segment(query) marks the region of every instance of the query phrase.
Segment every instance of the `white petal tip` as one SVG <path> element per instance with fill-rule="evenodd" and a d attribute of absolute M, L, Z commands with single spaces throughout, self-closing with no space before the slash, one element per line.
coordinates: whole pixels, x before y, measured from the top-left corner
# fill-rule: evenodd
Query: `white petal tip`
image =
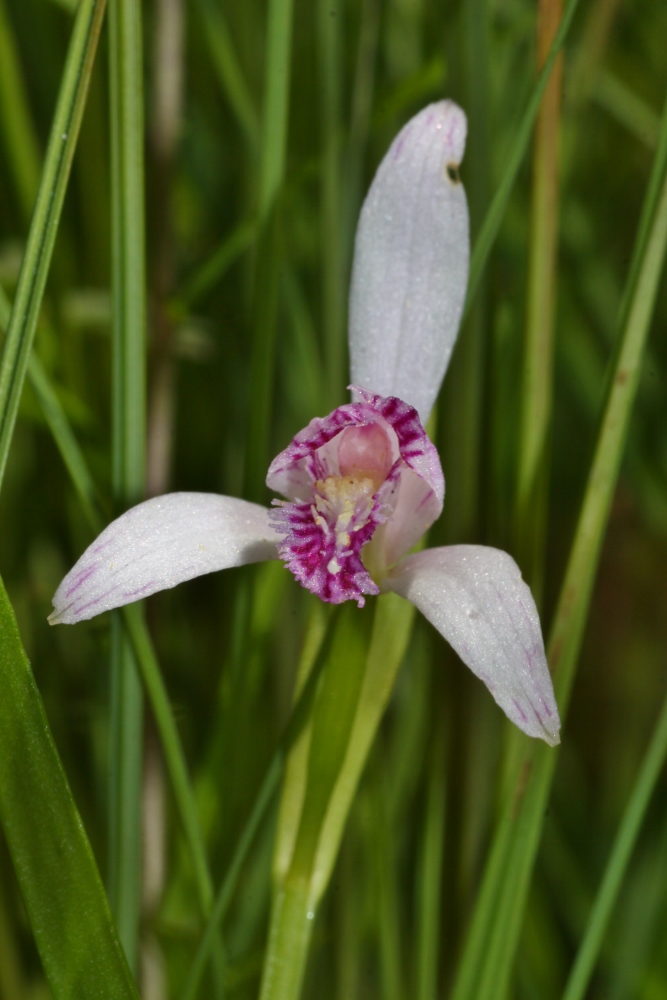
<path fill-rule="evenodd" d="M 54 610 L 47 618 L 48 623 L 52 626 L 62 623 L 57 610 Z"/>

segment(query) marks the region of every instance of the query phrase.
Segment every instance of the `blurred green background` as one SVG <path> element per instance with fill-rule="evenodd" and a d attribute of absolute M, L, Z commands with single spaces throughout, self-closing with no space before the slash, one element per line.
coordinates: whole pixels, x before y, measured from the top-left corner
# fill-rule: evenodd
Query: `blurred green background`
<path fill-rule="evenodd" d="M 393 135 L 420 106 L 448 95 L 469 115 L 469 143 L 461 171 L 471 210 L 473 243 L 500 178 L 536 77 L 536 4 L 529 1 L 436 3 L 431 0 L 295 0 L 284 183 L 262 131 L 267 69 L 267 6 L 259 1 L 153 0 L 144 4 L 150 489 L 201 490 L 270 501 L 262 482 L 268 462 L 308 420 L 345 400 L 347 291 L 355 225 L 364 192 Z M 521 373 L 531 241 L 531 155 L 525 159 L 439 399 L 436 436 L 447 484 L 445 512 L 430 541 L 485 543 L 512 551 L 542 596 L 543 627 L 548 631 L 591 459 L 621 298 L 659 127 L 667 77 L 667 6 L 650 1 L 584 0 L 565 46 L 558 202 L 553 414 L 549 434 L 546 546 L 543 567 L 526 567 L 517 537 L 515 503 L 520 441 Z M 320 998 L 397 1000 L 448 995 L 501 798 L 506 722 L 486 693 L 424 621 L 419 621 L 351 816 L 336 874 L 317 925 L 305 995 Z M 667 556 L 667 294 L 659 297 L 606 540 L 519 952 L 512 995 L 528 999 L 560 996 L 667 684 L 667 590 L 664 567 Z M 222 876 L 289 712 L 296 664 L 312 599 L 276 563 L 205 577 L 151 599 L 147 615 L 195 784 L 215 881 Z M 46 624 L 52 593 L 93 536 L 34 394 L 26 384 L 0 500 L 0 566 L 65 767 L 103 875 L 107 864 L 109 618 L 51 631 Z M 112 516 L 110 442 L 110 166 L 106 28 L 97 57 L 35 344 L 92 470 L 106 517 Z M 76 5 L 68 0 L 0 0 L 0 286 L 13 296 Z M 587 996 L 606 999 L 667 997 L 667 816 L 664 774 L 649 808 Z M 158 829 L 150 849 L 164 864 L 142 918 L 145 996 L 179 996 L 201 928 L 184 851 L 158 765 Z M 224 927 L 229 956 L 229 996 L 256 996 L 269 908 L 272 819 L 258 836 Z M 48 996 L 5 848 L 0 845 L 0 998 Z M 423 895 L 435 884 L 440 917 L 434 962 L 424 964 L 419 924 Z M 277 169 L 278 198 L 268 211 L 261 199 Z M 424 967 L 436 967 L 436 982 L 424 983 Z M 159 47 L 170 29 L 173 48 Z"/>

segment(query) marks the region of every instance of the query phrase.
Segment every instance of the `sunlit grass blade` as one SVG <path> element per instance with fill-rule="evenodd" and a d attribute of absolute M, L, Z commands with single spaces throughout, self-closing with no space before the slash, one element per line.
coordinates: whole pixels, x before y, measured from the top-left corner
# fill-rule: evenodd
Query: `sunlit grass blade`
<path fill-rule="evenodd" d="M 50 135 L 43 171 L 0 364 L 0 485 L 3 478 L 28 362 L 58 228 L 58 224 L 84 108 L 88 85 L 105 7 L 105 0 L 81 0 L 75 21 Z"/>
<path fill-rule="evenodd" d="M 7 595 L 0 580 L 0 668 L 3 679 L 3 695 L 0 701 L 0 816 L 35 939 L 54 1000 L 90 1000 L 101 995 L 118 1000 L 137 1000 L 137 995 L 110 916 L 108 904 L 91 849 L 56 750 Z"/>
<path fill-rule="evenodd" d="M 641 363 L 667 247 L 667 187 L 664 182 L 667 159 L 667 108 L 663 117 L 661 141 L 650 178 L 621 311 L 617 347 L 611 368 L 602 420 L 582 506 L 547 649 L 561 714 L 565 716 L 588 612 L 597 567 L 639 377 Z M 523 918 L 526 897 L 557 755 L 543 747 L 530 747 L 519 766 L 516 783 L 493 843 L 473 922 L 469 933 L 454 994 L 454 1000 L 498 1000 L 506 995 Z"/>
<path fill-rule="evenodd" d="M 145 364 L 146 347 L 144 166 L 143 101 L 143 72 L 141 7 L 137 0 L 111 0 L 109 7 L 109 47 L 111 150 L 112 278 L 112 476 L 115 505 L 122 509 L 142 498 L 145 472 Z M 109 881 L 110 901 L 131 968 L 137 966 L 141 880 L 141 800 L 143 709 L 141 685 L 129 639 L 123 631 L 119 615 L 112 618 L 109 816 Z"/>

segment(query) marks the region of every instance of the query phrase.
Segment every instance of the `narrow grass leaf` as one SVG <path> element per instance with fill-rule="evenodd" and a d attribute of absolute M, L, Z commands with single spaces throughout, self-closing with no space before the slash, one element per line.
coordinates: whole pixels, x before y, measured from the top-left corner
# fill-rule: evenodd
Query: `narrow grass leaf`
<path fill-rule="evenodd" d="M 12 171 L 14 184 L 24 217 L 28 220 L 32 211 L 39 181 L 40 167 L 39 148 L 30 115 L 26 91 L 20 67 L 20 63 L 13 32 L 5 8 L 5 0 L 0 0 L 0 106 L 3 110 L 0 120 L 8 162 Z"/>
<path fill-rule="evenodd" d="M 214 906 L 191 967 L 183 994 L 183 1000 L 195 1000 L 205 965 L 210 955 L 218 930 L 230 904 L 248 854 L 278 789 L 280 780 L 284 772 L 286 757 L 308 722 L 314 696 L 325 661 L 321 648 L 326 636 L 323 632 L 319 638 L 319 652 L 315 653 L 313 665 L 299 693 L 288 724 L 275 752 L 255 799 L 250 813 L 241 833 L 216 897 Z"/>
<path fill-rule="evenodd" d="M 91 849 L 57 752 L 8 598 L 0 580 L 0 670 L 3 680 L 3 695 L 0 701 L 0 816 L 34 936 L 54 1000 L 94 1000 L 102 995 L 110 1000 L 139 1000 L 112 922 L 107 901 Z"/>
<path fill-rule="evenodd" d="M 526 330 L 524 342 L 518 470 L 515 509 L 516 558 L 539 606 L 542 591 L 547 514 L 548 460 L 548 445 L 552 403 L 552 379 L 557 282 L 558 214 L 562 72 L 562 53 L 557 60 L 545 90 L 536 125 L 533 160 Z M 540 4 L 538 15 L 538 59 L 544 59 L 557 28 L 561 10 L 561 0 L 549 0 Z"/>
<path fill-rule="evenodd" d="M 563 1000 L 581 1000 L 585 996 L 624 877 L 651 798 L 667 758 L 667 699 L 662 708 L 649 745 L 646 751 L 612 848 L 606 868 L 573 966 L 563 994 Z"/>
<path fill-rule="evenodd" d="M 280 197 L 284 179 L 288 126 L 293 22 L 293 0 L 270 0 L 268 8 L 267 48 L 261 140 L 258 201 L 260 233 L 255 272 L 254 310 L 250 370 L 250 402 L 248 414 L 246 492 L 251 499 L 258 499 L 262 496 L 268 459 L 269 430 L 272 411 L 275 367 L 276 332 L 279 295 L 279 274 L 283 263 L 284 247 L 281 240 Z"/>
<path fill-rule="evenodd" d="M 0 365 L 0 485 L 3 478 L 20 399 L 58 227 L 59 220 L 85 103 L 88 86 L 105 7 L 106 0 L 82 0 L 76 16 L 53 122 L 37 198 Z"/>
<path fill-rule="evenodd" d="M 549 80 L 556 59 L 567 37 L 579 0 L 569 0 L 543 68 L 532 90 L 530 100 L 521 120 L 515 137 L 510 148 L 508 160 L 499 185 L 474 246 L 471 257 L 467 297 L 464 309 L 464 319 L 468 312 L 484 268 L 502 221 L 513 186 L 528 148 L 532 130 L 538 114 L 543 95 Z"/>
<path fill-rule="evenodd" d="M 575 672 L 605 530 L 638 381 L 641 362 L 667 246 L 667 187 L 664 182 L 667 154 L 667 113 L 666 109 L 661 142 L 654 161 L 623 302 L 618 346 L 611 368 L 603 416 L 573 544 L 548 645 L 548 659 L 555 678 L 555 687 L 561 713 L 564 718 Z M 481 892 L 453 996 L 455 1000 L 497 1000 L 506 996 L 523 918 L 530 876 L 534 862 L 557 755 L 540 747 L 530 747 L 519 766 L 514 793 L 510 798 L 493 843 Z"/>
<path fill-rule="evenodd" d="M 224 16 L 222 7 L 211 0 L 197 0 L 197 8 L 204 30 L 204 37 L 209 50 L 213 67 L 226 97 L 251 148 L 256 148 L 259 137 L 259 124 L 258 115 L 236 54 L 228 26 Z"/>
<path fill-rule="evenodd" d="M 144 487 L 145 463 L 145 335 L 146 310 L 145 293 L 145 246 L 142 17 L 139 0 L 111 0 L 109 7 L 109 66 L 111 145 L 112 319 L 112 478 L 115 504 L 122 509 L 141 499 Z M 133 652 L 119 615 L 112 616 L 109 817 L 109 883 L 111 904 L 131 968 L 137 966 L 141 876 L 141 806 L 143 707 L 141 685 Z"/>

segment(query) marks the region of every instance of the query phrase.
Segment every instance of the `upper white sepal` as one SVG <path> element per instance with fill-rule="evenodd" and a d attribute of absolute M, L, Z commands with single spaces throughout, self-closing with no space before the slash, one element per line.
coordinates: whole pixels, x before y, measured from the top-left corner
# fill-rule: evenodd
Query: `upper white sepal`
<path fill-rule="evenodd" d="M 61 583 L 53 599 L 54 611 L 48 620 L 53 624 L 77 622 L 174 586 L 181 582 L 213 571 L 277 557 L 276 543 L 278 537 L 269 521 L 267 509 L 244 500 L 212 494 L 183 492 L 164 495 L 147 501 L 129 510 L 109 525 L 89 547 Z"/>
<path fill-rule="evenodd" d="M 385 587 L 393 590 L 411 601 L 449 642 L 464 662 L 486 685 L 507 716 L 528 735 L 541 738 L 551 745 L 559 743 L 560 720 L 545 654 L 538 613 L 530 591 L 513 559 L 504 551 L 482 546 L 460 545 L 426 550 L 402 559 L 383 583 Z"/>
<path fill-rule="evenodd" d="M 430 105 L 410 120 L 397 136 L 378 169 L 362 209 L 356 236 L 350 300 L 349 331 L 352 383 L 384 396 L 396 396 L 416 408 L 425 426 L 449 362 L 461 318 L 467 284 L 469 257 L 469 223 L 465 192 L 458 178 L 458 167 L 463 157 L 467 126 L 464 112 L 450 100 Z"/>

